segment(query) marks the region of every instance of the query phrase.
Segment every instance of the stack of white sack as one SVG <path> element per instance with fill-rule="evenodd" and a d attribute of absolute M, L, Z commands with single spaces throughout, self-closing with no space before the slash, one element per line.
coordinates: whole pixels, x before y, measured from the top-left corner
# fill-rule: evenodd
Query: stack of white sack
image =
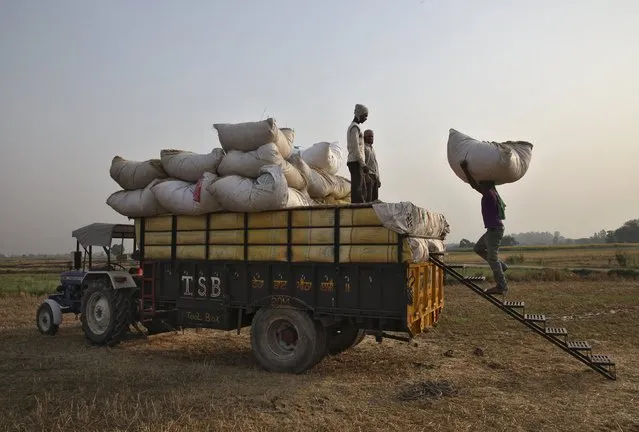
<path fill-rule="evenodd" d="M 350 202 L 350 182 L 346 179 L 336 175 L 345 160 L 338 142 L 320 142 L 299 153 L 292 150 L 295 134 L 293 129 L 285 128 L 278 128 L 274 119 L 270 118 L 262 121 L 231 124 L 214 124 L 222 147 L 227 151 L 218 168 L 218 174 L 223 178 L 230 177 L 256 180 L 265 173 L 261 170 L 268 165 L 275 165 L 281 167 L 289 194 L 286 207 L 313 206 L 311 205 L 345 203 Z M 266 209 L 251 203 L 252 211 L 261 211 Z M 225 209 L 231 210 L 225 203 L 225 199 L 219 198 L 219 201 Z M 231 183 L 226 182 L 222 184 L 230 187 Z M 229 207 L 237 208 L 237 203 Z M 242 182 L 245 186 L 250 183 Z"/>
<path fill-rule="evenodd" d="M 303 191 L 307 188 L 306 181 L 299 171 L 286 160 L 293 154 L 293 145 L 295 134 L 294 130 L 290 128 L 279 128 L 272 117 L 262 121 L 238 123 L 216 123 L 213 127 L 217 130 L 219 140 L 226 153 L 218 169 L 218 173 L 221 177 L 238 176 L 243 178 L 256 180 L 260 177 L 262 168 L 269 165 L 276 165 L 281 167 L 287 187 Z"/>
<path fill-rule="evenodd" d="M 126 160 L 119 156 L 113 158 L 110 170 L 111 177 L 123 189 L 110 195 L 105 202 L 117 212 L 128 217 L 148 217 L 167 213 L 191 215 L 223 210 L 209 193 L 199 194 L 203 186 L 207 186 L 218 179 L 216 172 L 223 155 L 223 149 L 217 148 L 206 154 L 200 154 L 189 151 L 172 149 L 161 151 L 161 158 L 144 161 L 134 161 Z"/>
<path fill-rule="evenodd" d="M 112 160 L 110 171 L 110 176 L 122 189 L 112 194 L 107 198 L 106 203 L 117 212 L 125 216 L 134 217 L 151 216 L 167 212 L 157 202 L 151 188 L 160 181 L 169 177 L 163 166 L 160 159 L 152 159 L 144 161 L 134 161 L 128 160 L 116 155 Z"/>
<path fill-rule="evenodd" d="M 301 152 L 293 153 L 294 130 L 289 128 L 278 128 L 274 119 L 270 118 L 263 121 L 232 124 L 215 124 L 221 146 L 204 155 L 185 150 L 165 149 L 160 152 L 160 158 L 143 161 L 130 161 L 117 156 L 112 160 L 110 175 L 122 189 L 109 196 L 106 203 L 119 213 L 128 217 L 149 217 L 161 214 L 195 215 L 219 211 L 257 212 L 283 208 L 311 206 L 322 204 L 345 204 L 350 202 L 350 181 L 336 174 L 345 160 L 337 142 L 319 142 Z"/>
<path fill-rule="evenodd" d="M 533 144 L 523 141 L 509 141 L 500 143 L 494 142 L 480 141 L 451 128 L 449 132 L 447 151 L 449 165 L 458 177 L 465 182 L 469 182 L 459 164 L 467 159 L 470 173 L 476 181 L 492 181 L 496 184 L 512 183 L 521 179 L 526 173 L 529 167 L 532 155 Z"/>

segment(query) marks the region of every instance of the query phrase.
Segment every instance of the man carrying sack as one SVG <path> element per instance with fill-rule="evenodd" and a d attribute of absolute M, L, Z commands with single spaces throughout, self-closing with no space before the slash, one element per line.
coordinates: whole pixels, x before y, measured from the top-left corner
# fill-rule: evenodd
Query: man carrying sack
<path fill-rule="evenodd" d="M 364 105 L 356 104 L 354 111 L 354 118 L 347 130 L 347 143 L 348 155 L 347 164 L 351 178 L 351 203 L 364 203 L 367 196 L 365 182 L 365 177 L 369 171 L 365 161 L 365 146 L 362 132 L 359 125 L 363 123 L 368 119 L 368 110 Z"/>
<path fill-rule="evenodd" d="M 469 165 L 467 160 L 463 160 L 460 165 L 471 187 L 482 194 L 481 205 L 482 215 L 486 231 L 475 244 L 474 251 L 489 264 L 492 271 L 496 285 L 484 292 L 488 294 L 498 294 L 505 295 L 508 290 L 507 283 L 504 273 L 508 268 L 506 264 L 499 260 L 499 249 L 504 232 L 504 225 L 502 221 L 505 219 L 505 204 L 497 192 L 494 181 L 481 181 L 477 182 L 470 173 Z"/>

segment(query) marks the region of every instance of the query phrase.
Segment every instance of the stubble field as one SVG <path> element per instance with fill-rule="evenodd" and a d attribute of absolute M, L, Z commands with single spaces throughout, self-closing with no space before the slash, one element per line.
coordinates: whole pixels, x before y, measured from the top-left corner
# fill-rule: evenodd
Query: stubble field
<path fill-rule="evenodd" d="M 445 310 L 438 326 L 409 344 L 386 339 L 380 346 L 370 336 L 360 345 L 335 357 L 327 357 L 311 371 L 297 376 L 268 373 L 261 369 L 251 354 L 248 329 L 239 334 L 207 330 L 169 333 L 128 341 L 110 349 L 88 346 L 75 317 L 67 315 L 57 336 L 40 336 L 35 326 L 35 312 L 47 290 L 55 287 L 55 273 L 45 274 L 22 273 L 0 275 L 0 430 L 31 431 L 195 431 L 224 430 L 253 431 L 413 431 L 430 430 L 455 431 L 639 431 L 639 283 L 632 279 L 609 277 L 513 282 L 507 299 L 526 301 L 528 313 L 545 313 L 553 326 L 566 327 L 573 339 L 590 341 L 596 353 L 611 354 L 617 363 L 618 380 L 609 381 L 510 318 L 461 285 L 447 285 Z M 406 401 L 406 393 L 416 385 L 430 383 L 421 393 Z"/>

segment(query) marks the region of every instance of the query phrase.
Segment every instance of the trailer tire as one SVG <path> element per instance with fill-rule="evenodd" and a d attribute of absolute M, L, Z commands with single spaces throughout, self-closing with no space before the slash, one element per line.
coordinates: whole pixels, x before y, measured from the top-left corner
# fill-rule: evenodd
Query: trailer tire
<path fill-rule="evenodd" d="M 317 329 L 318 323 L 313 321 L 307 312 L 293 308 L 277 308 L 263 307 L 257 311 L 253 319 L 251 327 L 251 343 L 253 352 L 259 364 L 265 369 L 271 372 L 300 374 L 305 371 L 321 360 L 325 351 L 326 343 L 322 343 L 322 331 Z"/>
<path fill-rule="evenodd" d="M 329 341 L 327 328 L 318 320 L 314 321 L 316 327 L 317 339 L 315 354 L 311 362 L 307 368 L 308 369 L 312 368 L 322 361 L 324 357 L 328 354 L 328 343 Z"/>
<path fill-rule="evenodd" d="M 358 330 L 358 335 L 355 341 L 352 345 L 351 348 L 352 348 L 358 345 L 362 342 L 366 335 L 366 332 L 367 331 L 359 329 L 361 330 Z"/>
<path fill-rule="evenodd" d="M 113 346 L 119 343 L 128 331 L 132 313 L 131 291 L 127 289 L 112 289 L 107 279 L 100 278 L 89 282 L 88 287 L 82 295 L 81 315 L 80 319 L 85 336 L 92 344 Z"/>
<path fill-rule="evenodd" d="M 357 328 L 352 323 L 348 323 L 328 328 L 328 353 L 331 355 L 336 355 L 342 353 L 342 352 L 359 344 L 365 336 L 365 331 Z"/>

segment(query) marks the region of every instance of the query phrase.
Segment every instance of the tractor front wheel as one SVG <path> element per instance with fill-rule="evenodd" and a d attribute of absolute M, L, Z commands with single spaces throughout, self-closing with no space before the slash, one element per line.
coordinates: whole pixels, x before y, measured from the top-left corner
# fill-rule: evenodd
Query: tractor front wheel
<path fill-rule="evenodd" d="M 113 290 L 107 279 L 98 279 L 89 282 L 88 287 L 82 296 L 81 319 L 82 327 L 86 337 L 92 343 L 98 345 L 114 345 L 119 343 L 128 330 L 131 319 L 132 310 L 131 293 L 128 289 Z"/>
<path fill-rule="evenodd" d="M 55 335 L 59 329 L 59 325 L 55 324 L 54 321 L 53 312 L 51 307 L 48 303 L 43 303 L 38 309 L 36 315 L 36 323 L 39 330 L 41 334 L 48 335 Z"/>

